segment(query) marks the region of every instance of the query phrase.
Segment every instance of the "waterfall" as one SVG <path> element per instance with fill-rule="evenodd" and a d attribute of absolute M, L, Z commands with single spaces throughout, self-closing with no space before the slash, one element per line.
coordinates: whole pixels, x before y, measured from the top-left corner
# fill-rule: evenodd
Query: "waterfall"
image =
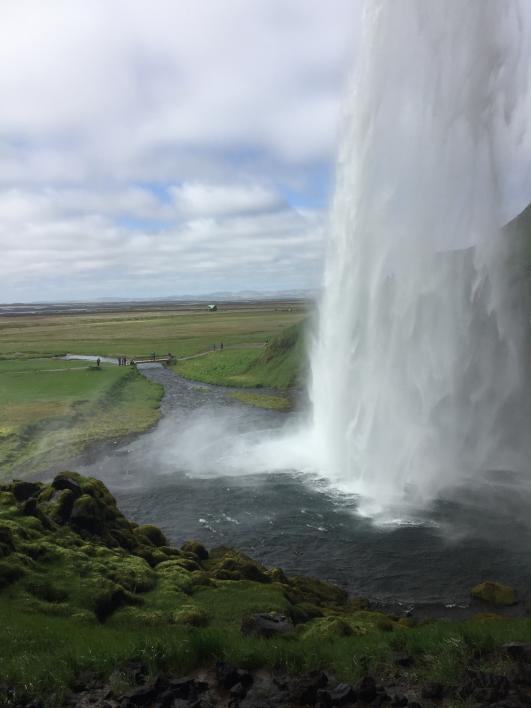
<path fill-rule="evenodd" d="M 421 505 L 432 499 L 445 487 L 489 469 L 524 469 L 528 462 L 527 372 L 524 367 L 526 333 L 518 294 L 509 277 L 513 246 L 501 232 L 499 152 L 522 87 L 522 7 L 514 0 L 399 0 L 367 2 L 357 76 L 349 96 L 337 166 L 336 191 L 331 214 L 318 335 L 313 351 L 311 393 L 313 404 L 314 432 L 326 476 L 335 484 L 361 495 L 361 509 L 370 513 L 396 505 Z"/>

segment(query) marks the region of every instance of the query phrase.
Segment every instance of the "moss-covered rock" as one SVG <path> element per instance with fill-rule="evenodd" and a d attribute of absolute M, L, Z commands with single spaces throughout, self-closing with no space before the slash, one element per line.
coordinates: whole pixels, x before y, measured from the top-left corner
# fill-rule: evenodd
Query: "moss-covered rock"
<path fill-rule="evenodd" d="M 25 589 L 36 598 L 43 601 L 53 603 L 64 603 L 68 598 L 68 593 L 66 589 L 46 578 L 34 577 L 25 583 Z"/>
<path fill-rule="evenodd" d="M 134 595 L 118 585 L 113 583 L 102 584 L 102 585 L 93 598 L 93 611 L 99 621 L 103 622 L 121 607 L 128 605 L 140 605 L 142 601 Z"/>
<path fill-rule="evenodd" d="M 483 602 L 496 606 L 510 606 L 517 603 L 517 596 L 515 590 L 509 586 L 497 582 L 485 581 L 472 588 L 471 593 L 472 597 Z"/>
<path fill-rule="evenodd" d="M 306 602 L 319 606 L 326 606 L 330 607 L 343 606 L 347 603 L 348 595 L 345 590 L 335 585 L 310 577 L 294 576 L 289 579 L 286 593 L 286 597 L 294 604 L 299 604 Z"/>
<path fill-rule="evenodd" d="M 143 542 L 158 547 L 168 546 L 168 542 L 162 531 L 158 527 L 148 524 L 146 525 L 139 526 L 134 529 L 134 534 Z"/>
<path fill-rule="evenodd" d="M 223 547 L 213 550 L 210 554 L 208 562 L 204 561 L 204 566 L 208 569 L 213 577 L 220 580 L 229 580 L 233 581 L 248 580 L 261 583 L 271 583 L 272 579 L 268 573 L 268 569 L 258 562 L 253 560 L 244 554 L 232 549 Z"/>
<path fill-rule="evenodd" d="M 200 542 L 194 540 L 190 540 L 181 545 L 181 551 L 184 553 L 191 553 L 195 556 L 201 561 L 209 559 L 209 554 L 207 550 Z"/>
<path fill-rule="evenodd" d="M 353 635 L 353 630 L 350 624 L 344 620 L 336 617 L 323 617 L 312 621 L 308 624 L 304 636 L 324 640 L 329 640 L 338 637 L 347 637 Z"/>
<path fill-rule="evenodd" d="M 1 590 L 21 578 L 26 572 L 26 570 L 19 561 L 13 558 L 2 560 L 0 560 L 0 590 Z"/>
<path fill-rule="evenodd" d="M 172 621 L 177 624 L 182 624 L 197 627 L 204 627 L 208 625 L 208 617 L 205 611 L 195 606 L 184 606 L 172 615 Z"/>

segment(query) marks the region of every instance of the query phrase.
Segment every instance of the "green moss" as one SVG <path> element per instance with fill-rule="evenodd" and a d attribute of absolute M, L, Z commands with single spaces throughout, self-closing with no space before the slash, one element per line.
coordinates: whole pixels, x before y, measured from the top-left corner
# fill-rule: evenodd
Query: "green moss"
<path fill-rule="evenodd" d="M 509 586 L 497 582 L 485 581 L 472 588 L 471 593 L 472 597 L 481 601 L 497 606 L 508 606 L 516 604 L 517 600 L 516 592 Z"/>
<path fill-rule="evenodd" d="M 322 606 L 342 606 L 346 604 L 348 599 L 347 593 L 341 588 L 332 584 L 310 577 L 295 576 L 290 578 L 288 596 L 295 603 L 308 602 L 315 605 Z"/>
<path fill-rule="evenodd" d="M 109 579 L 118 584 L 127 590 L 134 593 L 144 593 L 153 589 L 156 586 L 157 576 L 146 561 L 142 558 L 134 556 L 127 556 L 123 557 L 115 557 L 107 564 L 108 570 L 106 574 Z"/>
<path fill-rule="evenodd" d="M 325 618 L 316 619 L 307 624 L 304 636 L 310 639 L 329 640 L 338 637 L 345 637 L 350 636 L 354 633 L 351 625 L 342 619 L 334 617 L 323 617 Z"/>
<path fill-rule="evenodd" d="M 168 546 L 168 541 L 160 529 L 153 525 L 142 525 L 134 529 L 134 534 L 142 539 L 147 539 L 149 543 L 157 547 Z"/>
<path fill-rule="evenodd" d="M 172 615 L 172 621 L 177 624 L 182 624 L 197 627 L 204 627 L 208 625 L 208 617 L 205 611 L 195 606 L 184 606 Z"/>
<path fill-rule="evenodd" d="M 11 557 L 9 560 L 0 560 L 0 591 L 20 579 L 26 572 L 26 570 L 21 563 Z"/>
<path fill-rule="evenodd" d="M 181 551 L 185 553 L 191 553 L 195 556 L 201 561 L 209 559 L 209 554 L 206 548 L 199 542 L 194 540 L 190 540 L 181 545 Z"/>
<path fill-rule="evenodd" d="M 29 593 L 40 600 L 51 603 L 62 603 L 68 599 L 68 593 L 66 589 L 53 583 L 53 582 L 46 578 L 38 577 L 32 577 L 25 585 L 25 587 Z"/>

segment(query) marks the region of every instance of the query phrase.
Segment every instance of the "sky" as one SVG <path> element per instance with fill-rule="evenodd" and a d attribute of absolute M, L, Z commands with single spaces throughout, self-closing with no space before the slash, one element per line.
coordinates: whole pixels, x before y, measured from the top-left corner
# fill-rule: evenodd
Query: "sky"
<path fill-rule="evenodd" d="M 320 285 L 327 208 L 333 188 L 334 166 L 343 97 L 355 61 L 361 14 L 361 0 L 157 0 L 2 0 L 0 7 L 0 302 L 119 297 L 158 297 L 221 291 L 311 289 Z"/>

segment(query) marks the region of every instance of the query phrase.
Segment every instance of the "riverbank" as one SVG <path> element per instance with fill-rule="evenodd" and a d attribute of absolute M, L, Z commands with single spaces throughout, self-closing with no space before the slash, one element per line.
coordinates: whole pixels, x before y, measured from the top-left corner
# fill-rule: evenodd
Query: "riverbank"
<path fill-rule="evenodd" d="M 99 367 L 83 364 L 78 361 L 68 361 L 46 358 L 0 360 L 0 468 L 2 477 L 23 473 L 27 475 L 65 464 L 82 454 L 89 446 L 134 435 L 147 430 L 159 419 L 159 407 L 163 392 L 162 387 L 149 381 L 134 369 L 103 364 Z"/>
<path fill-rule="evenodd" d="M 480 606 L 483 611 L 461 622 L 419 620 L 407 612 L 396 616 L 373 609 L 365 599 L 349 597 L 342 588 L 307 577 L 288 577 L 279 568 L 269 568 L 230 548 L 208 549 L 198 542 L 186 542 L 179 548 L 171 547 L 158 527 L 128 522 L 101 481 L 72 474 L 61 474 L 49 484 L 22 482 L 5 485 L 0 489 L 0 619 L 5 640 L 0 645 L 0 693 L 7 705 L 23 706 L 36 699 L 53 708 L 96 694 L 109 705 L 139 705 L 137 699 L 149 696 L 148 705 L 164 690 L 175 689 L 187 671 L 208 682 L 200 691 L 220 705 L 251 706 L 252 686 L 271 686 L 281 680 L 280 695 L 268 705 L 350 704 L 356 691 L 359 701 L 376 706 L 402 695 L 399 704 L 451 705 L 468 700 L 489 704 L 509 697 L 518 701 L 526 691 L 528 648 L 508 647 L 508 642 L 531 642 L 531 619 L 503 619 L 496 607 L 486 603 Z M 219 686 L 220 661 L 242 672 L 232 684 Z M 339 704 L 325 692 L 345 691 Z M 167 694 L 163 701 L 189 697 Z M 338 691 L 337 682 L 350 685 Z M 243 687 L 231 692 L 232 688 L 243 681 Z"/>

